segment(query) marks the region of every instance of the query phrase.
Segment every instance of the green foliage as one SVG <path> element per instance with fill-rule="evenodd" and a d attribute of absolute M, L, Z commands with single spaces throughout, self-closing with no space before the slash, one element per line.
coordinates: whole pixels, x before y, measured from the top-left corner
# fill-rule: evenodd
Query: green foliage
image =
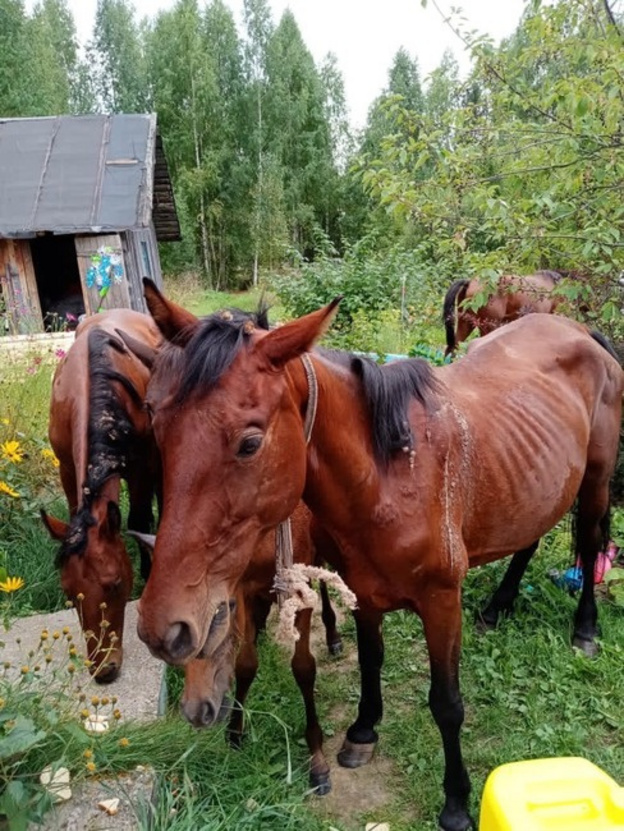
<path fill-rule="evenodd" d="M 134 7 L 126 0 L 98 0 L 92 39 L 87 48 L 92 83 L 99 105 L 104 112 L 129 113 L 150 111 L 149 87 L 141 35 L 134 18 Z"/>
<path fill-rule="evenodd" d="M 604 581 L 607 586 L 608 595 L 613 601 L 615 605 L 621 608 L 624 608 L 624 568 L 613 568 L 605 574 Z"/>
<path fill-rule="evenodd" d="M 438 104 L 422 112 L 395 103 L 390 114 L 398 128 L 384 137 L 378 156 L 369 153 L 359 168 L 362 182 L 380 205 L 429 247 L 429 257 L 448 271 L 467 276 L 506 272 L 524 273 L 543 268 L 571 270 L 589 277 L 589 318 L 613 334 L 620 325 L 618 277 L 624 265 L 624 245 L 620 237 L 624 210 L 619 194 L 624 173 L 624 159 L 619 133 L 624 111 L 621 89 L 621 36 L 597 0 L 578 0 L 530 6 L 516 35 L 497 50 L 468 34 L 476 64 L 468 87 L 460 97 L 453 91 L 452 70 L 446 68 L 447 90 L 435 88 L 436 96 L 457 102 L 444 113 Z"/>

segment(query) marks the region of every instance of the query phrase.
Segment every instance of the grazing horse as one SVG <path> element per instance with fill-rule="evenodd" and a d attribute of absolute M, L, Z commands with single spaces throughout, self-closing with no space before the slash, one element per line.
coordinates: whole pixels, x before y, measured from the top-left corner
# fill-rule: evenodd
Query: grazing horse
<path fill-rule="evenodd" d="M 361 696 L 357 718 L 348 730 L 338 761 L 351 768 L 371 759 L 382 709 L 380 674 L 383 659 L 382 614 L 405 607 L 421 616 L 430 661 L 430 707 L 441 734 L 445 758 L 444 805 L 438 822 L 445 831 L 463 831 L 473 826 L 468 810 L 470 783 L 461 752 L 460 731 L 464 713 L 459 683 L 462 583 L 468 569 L 514 553 L 515 582 L 541 539 L 576 503 L 575 544 L 581 558 L 584 579 L 573 627 L 573 643 L 591 655 L 596 648 L 597 610 L 594 595 L 594 563 L 608 532 L 609 485 L 618 449 L 624 374 L 616 359 L 580 324 L 559 316 L 530 314 L 476 341 L 461 362 L 435 369 L 417 358 L 380 367 L 362 356 L 307 352 L 329 326 L 337 302 L 267 333 L 234 327 L 228 339 L 207 320 L 186 331 L 174 388 L 154 409 L 152 424 L 162 452 L 166 499 L 157 538 L 152 573 L 139 605 L 138 633 L 153 653 L 171 664 L 182 665 L 197 657 L 214 655 L 229 631 L 230 601 L 252 557 L 256 540 L 291 514 L 301 496 L 336 544 L 332 562 L 359 600 L 355 614 L 361 676 Z M 177 310 L 158 296 L 159 326 L 173 332 Z M 303 424 L 308 407 L 317 410 L 309 444 L 305 442 Z"/>
<path fill-rule="evenodd" d="M 525 276 L 505 275 L 500 277 L 496 291 L 489 295 L 485 304 L 477 309 L 466 308 L 465 303 L 485 289 L 477 280 L 458 280 L 453 283 L 445 295 L 443 310 L 447 346 L 445 356 L 454 352 L 460 342 L 466 340 L 476 328 L 481 336 L 488 334 L 500 326 L 529 313 L 553 313 L 563 298 L 552 291 L 558 282 L 569 273 L 551 271 L 539 271 L 534 274 Z M 455 328 L 455 310 L 457 306 L 457 328 Z"/>
<path fill-rule="evenodd" d="M 235 609 L 228 634 L 216 652 L 209 656 L 192 660 L 185 667 L 185 684 L 180 706 L 184 715 L 197 728 L 209 727 L 229 716 L 228 739 L 235 748 L 241 745 L 244 723 L 244 702 L 258 671 L 257 637 L 265 622 L 275 597 L 273 587 L 276 569 L 275 556 L 276 535 L 270 532 L 262 540 L 238 586 L 235 595 Z M 304 701 L 306 716 L 306 740 L 310 754 L 310 784 L 317 795 L 325 795 L 331 790 L 330 771 L 322 750 L 323 736 L 316 712 L 314 690 L 316 675 L 316 663 L 310 648 L 311 608 L 297 612 L 295 623 L 299 634 L 291 661 L 291 669 Z M 310 565 L 322 563 L 316 551 L 326 551 L 328 540 L 324 539 L 319 529 L 311 533 L 311 517 L 307 508 L 300 502 L 292 517 L 294 562 Z M 322 616 L 328 650 L 334 656 L 342 651 L 342 640 L 336 629 L 336 616 L 329 600 L 325 583 L 321 582 Z M 227 694 L 235 676 L 235 706 L 231 706 Z M 143 535 L 144 542 L 153 547 L 156 537 Z"/>
<path fill-rule="evenodd" d="M 152 529 L 152 501 L 159 476 L 159 465 L 148 417 L 142 406 L 150 372 L 125 346 L 115 333 L 116 326 L 133 333 L 135 339 L 153 348 L 161 344 L 161 335 L 150 316 L 126 309 L 116 309 L 90 317 L 78 326 L 75 341 L 58 366 L 54 377 L 50 408 L 49 439 L 60 463 L 60 475 L 70 514 L 69 524 L 41 512 L 50 535 L 62 543 L 57 558 L 64 592 L 76 605 L 86 639 L 92 673 L 97 681 L 108 682 L 116 679 L 122 664 L 122 642 L 125 605 L 131 594 L 133 578 L 129 557 L 121 535 L 120 480 L 127 480 L 130 505 L 129 524 L 145 533 Z M 141 573 L 146 578 L 149 572 L 149 553 L 141 548 Z"/>

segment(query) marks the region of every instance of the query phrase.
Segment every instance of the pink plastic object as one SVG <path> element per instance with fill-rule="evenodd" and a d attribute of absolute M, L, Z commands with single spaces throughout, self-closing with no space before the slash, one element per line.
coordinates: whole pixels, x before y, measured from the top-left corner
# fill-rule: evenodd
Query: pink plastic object
<path fill-rule="evenodd" d="M 610 541 L 605 552 L 599 552 L 596 560 L 594 572 L 594 581 L 596 585 L 602 582 L 606 573 L 612 568 L 618 552 L 618 548 L 613 541 Z M 577 568 L 581 568 L 581 562 L 579 557 L 576 563 Z"/>

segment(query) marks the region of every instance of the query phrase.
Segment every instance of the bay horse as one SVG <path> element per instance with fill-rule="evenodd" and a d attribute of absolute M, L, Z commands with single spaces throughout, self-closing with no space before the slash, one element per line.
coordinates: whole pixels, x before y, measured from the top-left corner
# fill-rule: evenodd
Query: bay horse
<path fill-rule="evenodd" d="M 127 480 L 130 504 L 129 521 L 133 527 L 147 532 L 153 529 L 152 502 L 159 478 L 159 463 L 148 417 L 142 406 L 150 373 L 114 332 L 119 326 L 132 333 L 135 339 L 153 348 L 160 346 L 163 337 L 149 315 L 125 309 L 114 309 L 87 318 L 77 327 L 75 340 L 55 371 L 50 404 L 49 440 L 60 463 L 59 473 L 71 516 L 68 523 L 40 511 L 49 534 L 61 543 L 57 558 L 63 591 L 77 609 L 86 640 L 91 672 L 98 682 L 110 682 L 116 678 L 121 668 L 124 613 L 133 585 L 132 566 L 121 534 L 120 491 L 121 478 Z M 141 549 L 141 574 L 147 579 L 150 562 L 148 551 Z"/>
<path fill-rule="evenodd" d="M 227 716 L 229 708 L 226 697 L 234 675 L 236 680 L 235 706 L 231 711 L 227 734 L 232 745 L 239 746 L 243 735 L 243 706 L 258 669 L 257 638 L 259 631 L 264 628 L 271 606 L 277 597 L 273 588 L 276 569 L 276 534 L 269 532 L 259 543 L 230 603 L 235 610 L 230 619 L 230 627 L 219 648 L 209 656 L 190 661 L 185 667 L 185 682 L 181 705 L 182 713 L 195 727 L 208 727 Z M 314 689 L 316 674 L 316 663 L 310 648 L 311 608 L 296 613 L 295 625 L 299 633 L 291 662 L 292 672 L 303 697 L 306 715 L 306 739 L 310 754 L 310 784 L 317 795 L 325 795 L 331 790 L 330 771 L 322 750 L 323 736 L 316 712 Z M 301 501 L 292 515 L 292 538 L 295 562 L 310 565 L 322 565 L 332 542 L 320 527 L 314 525 L 309 511 Z M 175 342 L 164 347 L 158 371 L 152 375 L 145 398 L 146 412 L 153 412 L 159 401 L 167 397 L 177 374 L 176 363 L 181 349 Z M 342 650 L 342 642 L 336 627 L 336 618 L 325 583 L 320 580 L 320 589 L 326 644 L 331 655 L 338 655 Z M 117 333 L 151 373 L 160 351 L 133 337 L 131 333 L 118 329 Z M 269 324 L 265 308 L 254 314 L 226 311 L 217 317 L 219 321 L 225 321 L 227 330 L 235 315 L 240 315 L 241 324 L 252 324 L 268 330 Z M 139 540 L 153 552 L 157 536 L 129 530 L 130 534 Z M 182 311 L 181 332 L 190 324 L 198 324 L 198 319 Z M 148 294 L 150 305 L 154 302 Z"/>
<path fill-rule="evenodd" d="M 230 619 L 229 632 L 217 650 L 209 656 L 192 660 L 184 666 L 185 680 L 180 709 L 188 721 L 198 728 L 211 727 L 229 716 L 227 735 L 232 746 L 239 747 L 242 741 L 244 724 L 244 704 L 258 669 L 257 636 L 265 626 L 270 609 L 276 598 L 273 588 L 276 569 L 275 555 L 276 535 L 271 531 L 261 541 L 236 589 L 234 598 L 235 610 Z M 305 736 L 310 755 L 309 772 L 310 786 L 317 795 L 326 795 L 331 789 L 330 770 L 323 753 L 323 735 L 316 712 L 315 700 L 316 662 L 310 647 L 311 619 L 312 609 L 306 608 L 297 613 L 295 623 L 299 634 L 291 660 L 291 670 L 303 698 L 306 716 Z M 292 516 L 292 535 L 295 562 L 310 565 L 321 565 L 327 555 L 327 545 L 331 544 L 318 528 L 312 530 L 310 511 L 300 502 Z M 326 644 L 331 656 L 342 652 L 342 642 L 336 627 L 336 617 L 328 596 L 326 584 L 321 581 L 320 587 Z M 235 702 L 232 707 L 228 695 L 233 677 L 235 681 Z M 153 547 L 156 536 L 140 535 L 145 543 Z"/>
<path fill-rule="evenodd" d="M 441 734 L 445 760 L 444 803 L 438 822 L 444 831 L 463 831 L 473 826 L 468 809 L 470 782 L 461 752 L 460 731 L 464 713 L 459 681 L 462 583 L 468 569 L 513 554 L 511 577 L 492 600 L 509 599 L 540 538 L 576 504 L 575 549 L 580 554 L 584 578 L 573 626 L 573 644 L 591 655 L 596 650 L 597 610 L 594 595 L 594 562 L 608 535 L 609 484 L 618 450 L 624 373 L 602 339 L 571 319 L 545 314 L 529 314 L 475 342 L 461 362 L 434 369 L 419 358 L 379 366 L 363 356 L 313 352 L 305 356 L 331 323 L 338 301 L 267 333 L 234 326 L 227 337 L 208 320 L 186 329 L 173 389 L 153 410 L 152 425 L 163 456 L 165 499 L 150 578 L 139 604 L 138 632 L 153 654 L 176 666 L 217 652 L 228 632 L 231 598 L 253 555 L 256 540 L 291 514 L 301 496 L 336 545 L 332 562 L 359 600 L 355 614 L 362 691 L 356 720 L 348 729 L 338 762 L 354 768 L 370 760 L 378 737 L 375 727 L 382 715 L 380 672 L 383 660 L 382 615 L 404 607 L 422 619 L 430 663 L 430 709 Z M 150 308 L 161 328 L 174 333 L 177 308 L 159 294 Z M 316 414 L 309 445 L 304 439 L 305 410 L 315 404 Z M 158 291 L 147 283 L 146 294 Z"/>
<path fill-rule="evenodd" d="M 476 328 L 482 337 L 500 326 L 529 313 L 554 313 L 564 298 L 552 291 L 562 278 L 571 273 L 543 270 L 530 275 L 521 276 L 513 275 L 504 275 L 499 278 L 496 290 L 488 296 L 486 302 L 476 310 L 465 306 L 465 302 L 486 289 L 477 279 L 468 280 L 464 279 L 455 281 L 445 295 L 443 306 L 443 315 L 447 344 L 445 356 L 452 354 L 460 343 L 467 339 Z M 455 322 L 455 314 L 457 308 L 457 326 Z"/>

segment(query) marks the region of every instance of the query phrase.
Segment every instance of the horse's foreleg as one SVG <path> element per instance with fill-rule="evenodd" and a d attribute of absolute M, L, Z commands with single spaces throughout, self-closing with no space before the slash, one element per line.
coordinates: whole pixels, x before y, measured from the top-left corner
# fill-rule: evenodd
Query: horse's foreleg
<path fill-rule="evenodd" d="M 296 615 L 296 625 L 301 637 L 296 643 L 294 653 L 291 662 L 291 669 L 304 701 L 306 717 L 306 740 L 310 754 L 310 784 L 318 795 L 325 795 L 331 790 L 330 771 L 322 750 L 323 736 L 316 712 L 314 692 L 314 688 L 316 677 L 316 662 L 310 650 L 310 631 L 311 609 L 303 609 Z"/>
<path fill-rule="evenodd" d="M 495 628 L 500 614 L 510 614 L 519 592 L 520 582 L 533 555 L 539 544 L 539 540 L 530 546 L 517 552 L 513 556 L 501 583 L 488 604 L 479 614 L 479 621 L 488 628 Z"/>
<path fill-rule="evenodd" d="M 585 478 L 579 492 L 576 521 L 575 548 L 580 556 L 583 573 L 583 584 L 574 620 L 573 645 L 583 650 L 588 656 L 593 657 L 598 649 L 594 639 L 598 633 L 598 615 L 594 592 L 594 571 L 598 552 L 605 547 L 608 541 L 609 509 L 609 492 L 608 483 L 599 486 Z"/>
<path fill-rule="evenodd" d="M 152 506 L 155 486 L 154 480 L 144 471 L 135 469 L 128 472 L 127 479 L 130 503 L 128 521 L 128 528 L 142 533 L 151 533 L 153 529 L 154 519 Z M 138 544 L 140 553 L 140 572 L 142 577 L 146 582 L 149 577 L 151 566 L 151 549 L 139 540 Z M 133 464 L 138 467 L 139 462 Z"/>
<path fill-rule="evenodd" d="M 260 596 L 256 596 L 251 602 L 251 612 L 253 617 L 255 632 L 255 642 L 257 642 L 258 635 L 261 631 L 265 631 L 268 617 L 271 609 L 272 602 L 270 599 Z"/>
<path fill-rule="evenodd" d="M 254 610 L 250 607 L 251 601 L 245 597 L 242 610 L 245 618 L 242 626 L 243 636 L 235 665 L 235 675 L 236 683 L 235 700 L 227 732 L 228 741 L 234 747 L 239 747 L 242 739 L 244 724 L 244 716 L 243 707 L 249 690 L 256 676 L 258 668 L 258 658 L 256 644 L 257 634 Z"/>
<path fill-rule="evenodd" d="M 338 755 L 339 764 L 344 767 L 354 768 L 366 764 L 372 757 L 378 737 L 374 727 L 382 719 L 383 707 L 381 691 L 380 673 L 383 663 L 384 651 L 381 627 L 382 616 L 379 612 L 357 609 L 353 613 L 356 624 L 361 690 L 357 719 L 348 729 L 344 743 Z"/>
<path fill-rule="evenodd" d="M 424 603 L 421 612 L 429 654 L 431 671 L 431 684 L 429 696 L 430 709 L 441 734 L 443 744 L 445 763 L 444 783 L 445 803 L 439 819 L 440 827 L 445 831 L 466 831 L 474 826 L 468 812 L 468 800 L 470 792 L 470 782 L 462 757 L 460 742 L 460 730 L 464 717 L 464 710 L 459 685 L 459 658 L 461 639 L 461 594 L 459 589 L 435 591 L 435 599 Z"/>
<path fill-rule="evenodd" d="M 320 585 L 321 604 L 322 608 L 321 615 L 325 630 L 325 635 L 327 647 L 330 654 L 334 656 L 341 654 L 343 647 L 342 640 L 336 626 L 336 615 L 330 600 L 326 583 L 321 580 Z"/>

